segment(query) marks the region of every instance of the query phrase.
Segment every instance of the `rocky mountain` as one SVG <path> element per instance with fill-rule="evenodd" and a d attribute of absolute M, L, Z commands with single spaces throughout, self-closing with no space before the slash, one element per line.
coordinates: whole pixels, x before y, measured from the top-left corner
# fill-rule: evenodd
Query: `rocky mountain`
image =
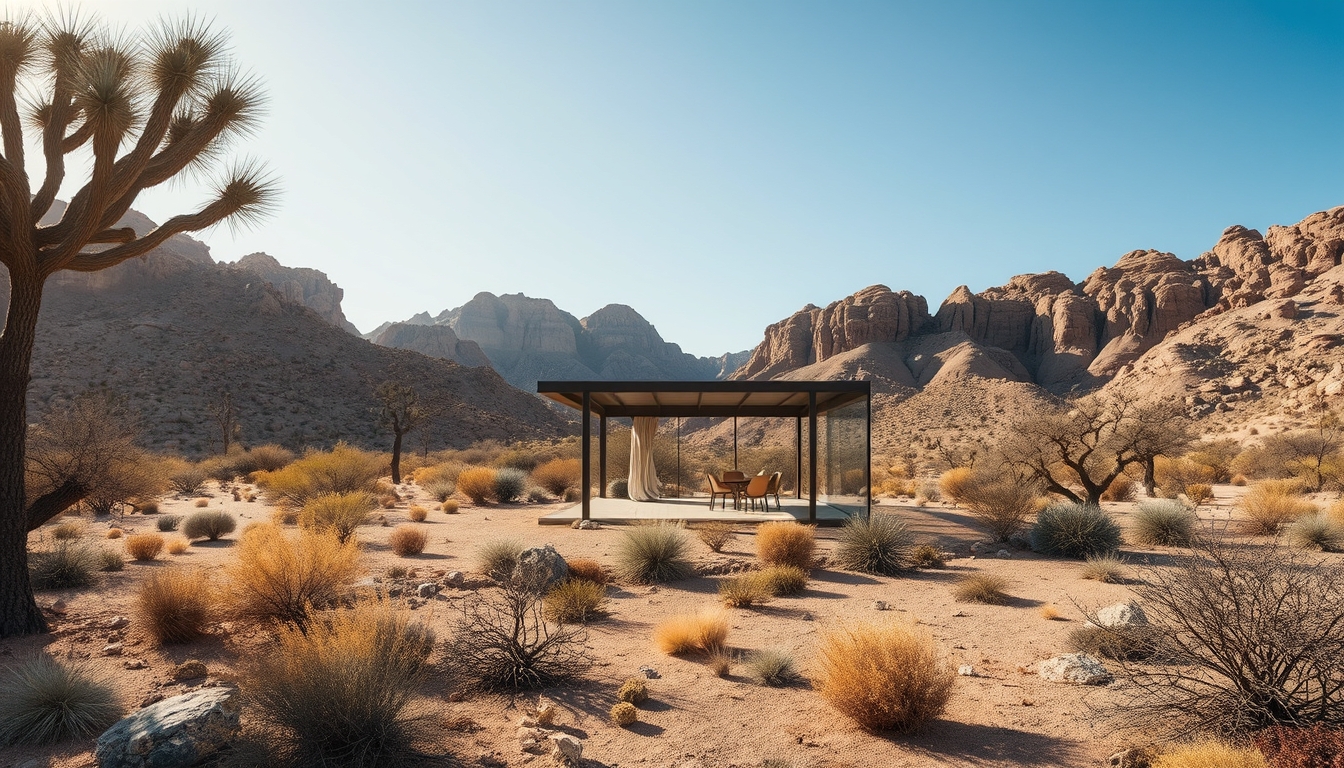
<path fill-rule="evenodd" d="M 345 318 L 341 306 L 344 292 L 322 272 L 316 269 L 287 267 L 270 255 L 260 252 L 247 255 L 231 265 L 235 268 L 257 276 L 268 282 L 291 302 L 307 306 L 328 322 L 354 335 L 360 335 L 358 329 Z"/>
<path fill-rule="evenodd" d="M 697 357 L 683 352 L 677 344 L 666 342 L 651 324 L 632 308 L 618 304 L 607 305 L 582 320 L 558 308 L 551 300 L 516 294 L 495 295 L 484 291 L 460 307 L 444 311 L 436 316 L 420 313 L 401 323 L 386 323 L 366 336 L 376 343 L 470 363 L 471 350 L 462 351 L 461 344 L 470 342 L 506 380 L 523 390 L 534 391 L 537 380 L 585 379 L 626 380 L 659 379 L 682 380 L 710 380 L 727 377 L 746 359 L 747 352 L 730 353 L 717 358 Z M 404 329 L 419 326 L 448 329 L 450 335 L 410 332 Z"/>
<path fill-rule="evenodd" d="M 410 381 L 439 414 L 423 432 L 428 446 L 464 446 L 478 440 L 554 436 L 567 433 L 572 425 L 533 396 L 509 386 L 494 370 L 372 344 L 340 328 L 339 290 L 316 271 L 279 268 L 269 256 L 253 255 L 234 265 L 216 264 L 203 244 L 182 236 L 142 258 L 96 273 L 59 273 L 48 282 L 35 346 L 30 408 L 33 418 L 74 395 L 92 389 L 106 389 L 126 398 L 141 420 L 147 445 L 195 456 L 217 449 L 218 432 L 209 413 L 223 391 L 231 392 L 245 444 L 274 442 L 295 448 L 345 441 L 381 449 L 388 442 L 374 419 L 373 387 L 388 377 Z M 8 302 L 8 276 L 0 280 L 0 309 Z M 309 306 L 311 300 L 326 308 L 321 312 Z M 338 302 L 322 304 L 322 294 Z"/>

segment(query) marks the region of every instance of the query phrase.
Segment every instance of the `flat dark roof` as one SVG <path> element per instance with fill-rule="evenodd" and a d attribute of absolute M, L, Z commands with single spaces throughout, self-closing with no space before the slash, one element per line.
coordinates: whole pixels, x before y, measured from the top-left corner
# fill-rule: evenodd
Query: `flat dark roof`
<path fill-rule="evenodd" d="M 869 381 L 792 381 L 782 380 L 746 381 L 540 381 L 537 388 L 539 394 L 576 409 L 582 409 L 583 393 L 588 392 L 593 412 L 606 417 L 656 416 L 663 417 L 719 417 L 742 416 L 778 417 L 807 416 L 810 398 L 814 396 L 818 413 L 868 398 L 872 389 Z"/>

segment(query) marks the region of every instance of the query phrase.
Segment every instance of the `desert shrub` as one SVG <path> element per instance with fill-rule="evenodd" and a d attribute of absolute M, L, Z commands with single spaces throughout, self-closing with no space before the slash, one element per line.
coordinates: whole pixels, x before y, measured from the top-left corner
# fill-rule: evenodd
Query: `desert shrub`
<path fill-rule="evenodd" d="M 746 666 L 751 676 L 759 682 L 767 686 L 776 687 L 789 684 L 799 677 L 793 657 L 785 651 L 770 649 L 765 649 L 753 653 L 746 659 Z"/>
<path fill-rule="evenodd" d="M 1149 546 L 1184 546 L 1191 540 L 1197 520 L 1194 514 L 1183 504 L 1174 500 L 1148 500 L 1138 504 L 1133 516 L 1133 534 L 1137 543 Z"/>
<path fill-rule="evenodd" d="M 162 535 L 150 533 L 138 534 L 127 537 L 125 544 L 126 551 L 132 558 L 138 561 L 153 561 L 162 552 L 165 541 Z"/>
<path fill-rule="evenodd" d="M 276 733 L 275 745 L 282 756 L 282 763 L 318 766 L 379 766 L 403 764 L 413 758 L 413 731 L 406 711 L 429 672 L 428 660 L 434 641 L 432 633 L 382 604 L 368 604 L 354 609 L 325 615 L 305 628 L 280 627 L 273 652 L 261 655 L 244 673 L 243 682 L 251 716 Z"/>
<path fill-rule="evenodd" d="M 1032 549 L 1048 555 L 1082 559 L 1088 556 L 1115 551 L 1121 543 L 1121 530 L 1107 513 L 1095 506 L 1073 503 L 1062 503 L 1049 506 L 1040 512 L 1030 534 Z"/>
<path fill-rule="evenodd" d="M 122 711 L 114 687 L 94 673 L 87 662 L 62 662 L 45 653 L 13 663 L 0 678 L 0 745 L 19 744 L 44 745 L 68 739 L 92 739 L 121 717 Z"/>
<path fill-rule="evenodd" d="M 372 491 L 377 480 L 383 473 L 385 461 L 382 456 L 357 449 L 341 442 L 329 452 L 311 452 L 278 470 L 256 472 L 255 481 L 277 503 L 300 508 L 311 500 L 327 494 L 347 494 Z"/>
<path fill-rule="evenodd" d="M 708 653 L 723 646 L 727 639 L 729 629 L 727 617 L 721 610 L 704 610 L 694 614 L 685 614 L 674 616 L 658 624 L 655 628 L 653 637 L 655 646 L 662 652 L 671 655 L 677 655 L 697 652 Z"/>
<path fill-rule="evenodd" d="M 510 538 L 496 538 L 485 541 L 476 549 L 476 558 L 482 573 L 496 579 L 503 579 L 511 576 L 525 547 L 520 541 Z"/>
<path fill-rule="evenodd" d="M 235 475 L 249 476 L 257 472 L 273 472 L 284 468 L 296 460 L 295 453 L 281 446 L 273 444 L 264 444 L 231 456 Z"/>
<path fill-rule="evenodd" d="M 181 523 L 183 518 L 179 515 L 164 515 L 156 520 L 156 527 L 161 532 L 169 532 L 176 531 Z"/>
<path fill-rule="evenodd" d="M 49 548 L 28 553 L 29 582 L 34 589 L 67 589 L 87 586 L 93 583 L 101 562 L 97 553 L 91 548 L 78 542 L 69 540 L 56 540 Z"/>
<path fill-rule="evenodd" d="M 932 637 L 914 627 L 893 623 L 884 625 L 864 624 L 839 627 L 822 632 L 813 673 L 813 685 L 832 707 L 869 729 L 905 732 L 918 728 L 943 712 L 951 695 L 955 679 L 955 671 L 940 653 Z"/>
<path fill-rule="evenodd" d="M 1213 468 L 1187 458 L 1171 458 L 1160 456 L 1154 460 L 1154 478 L 1158 487 L 1159 495 L 1168 498 L 1173 498 L 1182 494 L 1189 496 L 1191 487 L 1199 485 L 1207 486 L 1216 480 L 1217 472 Z"/>
<path fill-rule="evenodd" d="M 766 602 L 772 597 L 770 587 L 754 573 L 726 578 L 719 583 L 718 594 L 720 600 L 726 607 L 748 607 Z"/>
<path fill-rule="evenodd" d="M 1203 740 L 1173 747 L 1154 758 L 1151 763 L 1151 768 L 1270 768 L 1264 756 L 1254 748 L 1236 746 L 1216 740 Z"/>
<path fill-rule="evenodd" d="M 306 529 L 334 532 L 342 542 L 353 536 L 357 527 L 365 523 L 369 515 L 376 507 L 376 501 L 369 493 L 357 492 L 323 494 L 311 499 L 304 504 L 297 519 L 299 526 Z"/>
<path fill-rule="evenodd" d="M 1105 583 L 1119 584 L 1125 582 L 1125 561 L 1114 552 L 1087 556 L 1080 572 L 1080 577 L 1086 580 L 1093 580 Z"/>
<path fill-rule="evenodd" d="M 1136 496 L 1136 485 L 1132 479 L 1126 475 L 1122 474 L 1114 479 L 1103 493 L 1101 499 L 1105 501 L 1118 502 L 1124 502 L 1133 501 Z"/>
<path fill-rule="evenodd" d="M 942 496 L 950 500 L 955 504 L 962 504 L 964 491 L 975 481 L 975 473 L 970 467 L 956 467 L 946 471 L 938 479 L 937 486 Z"/>
<path fill-rule="evenodd" d="M 104 572 L 114 572 L 124 570 L 125 561 L 122 555 L 114 550 L 108 549 L 102 549 L 97 552 L 98 570 Z"/>
<path fill-rule="evenodd" d="M 917 500 L 921 499 L 932 502 L 937 502 L 941 500 L 942 496 L 938 483 L 930 481 L 920 484 L 915 494 Z"/>
<path fill-rule="evenodd" d="M 604 585 L 586 579 L 576 578 L 571 576 L 547 592 L 543 605 L 545 619 L 560 623 L 583 623 L 594 617 L 605 613 L 607 602 L 606 589 Z"/>
<path fill-rule="evenodd" d="M 585 646 L 587 635 L 581 625 L 553 623 L 545 620 L 543 596 L 525 579 L 505 578 L 498 589 L 477 591 L 461 603 L 458 614 L 452 621 L 452 652 L 445 661 L 448 670 L 465 688 L 479 690 L 522 690 L 540 688 L 563 682 L 586 671 L 591 662 Z"/>
<path fill-rule="evenodd" d="M 105 534 L 105 538 L 110 539 L 118 539 L 122 537 L 123 533 L 122 529 L 114 527 L 108 530 Z"/>
<path fill-rule="evenodd" d="M 1048 603 L 1041 606 L 1038 611 L 1039 615 L 1043 618 L 1050 621 L 1059 620 L 1063 620 L 1063 616 L 1057 605 Z"/>
<path fill-rule="evenodd" d="M 154 501 L 150 501 L 140 504 L 137 508 L 138 512 L 143 515 L 155 515 L 159 514 L 160 510 L 158 503 Z"/>
<path fill-rule="evenodd" d="M 815 527 L 791 522 L 767 522 L 758 526 L 756 534 L 757 538 L 757 556 L 763 563 L 772 564 L 792 565 L 807 570 L 811 568 L 815 546 Z"/>
<path fill-rule="evenodd" d="M 1005 541 L 1024 527 L 1028 518 L 1037 510 L 1040 495 L 1036 486 L 1009 478 L 992 478 L 980 476 L 973 476 L 959 484 L 957 502 L 965 508 L 1000 541 Z"/>
<path fill-rule="evenodd" d="M 428 511 L 425 507 L 417 505 L 411 505 L 408 510 L 408 516 L 411 521 L 416 522 L 423 522 L 427 519 Z"/>
<path fill-rule="evenodd" d="M 209 498 L 203 498 L 194 499 L 193 505 L 197 508 L 204 508 L 209 506 Z"/>
<path fill-rule="evenodd" d="M 617 697 L 618 701 L 625 702 L 637 705 L 642 703 L 648 699 L 647 686 L 647 682 L 646 678 L 640 677 L 633 677 L 627 679 L 618 690 Z"/>
<path fill-rule="evenodd" d="M 427 493 L 438 502 L 442 503 L 447 501 L 456 491 L 456 482 L 447 480 L 437 480 L 422 486 Z"/>
<path fill-rule="evenodd" d="M 427 542 L 428 537 L 423 527 L 409 524 L 405 524 L 396 527 L 389 536 L 389 545 L 395 554 L 402 557 L 421 554 Z"/>
<path fill-rule="evenodd" d="M 638 710 L 634 705 L 626 702 L 619 702 L 610 709 L 609 716 L 612 723 L 620 727 L 625 727 L 638 721 Z"/>
<path fill-rule="evenodd" d="M 526 500 L 530 503 L 549 503 L 551 498 L 547 491 L 539 487 L 534 486 L 530 486 L 525 493 Z"/>
<path fill-rule="evenodd" d="M 50 533 L 53 539 L 58 540 L 70 540 L 77 539 L 83 534 L 85 527 L 83 523 L 79 521 L 67 521 L 54 526 L 50 529 Z"/>
<path fill-rule="evenodd" d="M 1147 627 L 1141 625 L 1109 627 L 1090 625 L 1076 628 L 1069 633 L 1068 641 L 1073 650 L 1118 661 L 1132 661 L 1150 658 L 1156 653 L 1157 635 Z"/>
<path fill-rule="evenodd" d="M 213 617 L 215 600 L 206 575 L 199 571 L 189 572 L 179 568 L 169 568 L 153 573 L 140 582 L 135 595 L 135 614 L 139 623 L 157 642 L 169 644 L 190 642 L 204 635 L 206 627 Z"/>
<path fill-rule="evenodd" d="M 222 511 L 205 511 L 190 514 L 181 525 L 182 534 L 189 539 L 205 538 L 214 541 L 233 532 L 236 528 L 236 521 L 232 515 Z"/>
<path fill-rule="evenodd" d="M 1003 605 L 1008 603 L 1011 598 L 1006 591 L 1009 582 L 1005 578 L 990 574 L 978 573 L 965 576 L 957 580 L 953 591 L 954 599 L 958 602 L 970 602 L 994 605 Z"/>
<path fill-rule="evenodd" d="M 618 541 L 615 555 L 618 576 L 625 580 L 638 583 L 660 583 L 684 579 L 691 575 L 694 569 L 687 557 L 690 545 L 684 530 L 673 525 L 658 524 L 633 527 L 623 532 L 622 538 Z"/>
<path fill-rule="evenodd" d="M 908 559 L 910 566 L 914 568 L 940 568 L 945 565 L 946 561 L 940 549 L 930 544 L 922 544 L 916 546 L 912 549 Z"/>
<path fill-rule="evenodd" d="M 608 497 L 621 499 L 628 498 L 628 480 L 623 478 L 611 481 L 608 485 Z"/>
<path fill-rule="evenodd" d="M 598 561 L 590 558 L 575 558 L 566 560 L 569 578 L 589 581 L 599 585 L 608 584 L 609 578 L 605 570 Z"/>
<path fill-rule="evenodd" d="M 188 540 L 184 538 L 178 537 L 167 542 L 166 549 L 169 554 L 176 555 L 181 554 L 186 551 L 190 544 Z"/>
<path fill-rule="evenodd" d="M 525 472 L 519 469 L 505 467 L 496 471 L 492 493 L 495 500 L 501 503 L 510 503 L 518 501 L 523 495 L 527 486 L 527 476 Z"/>
<path fill-rule="evenodd" d="M 1190 502 L 1196 506 L 1210 502 L 1214 500 L 1213 486 L 1209 484 L 1197 483 L 1186 485 L 1185 493 Z"/>
<path fill-rule="evenodd" d="M 189 466 L 168 475 L 168 485 L 176 494 L 184 496 L 192 496 L 200 494 L 208 478 L 206 472 L 198 466 Z"/>
<path fill-rule="evenodd" d="M 724 678 L 729 675 L 736 661 L 736 657 L 732 651 L 724 647 L 720 647 L 711 651 L 706 658 L 706 665 L 715 677 Z"/>
<path fill-rule="evenodd" d="M 1181 732 L 1215 731 L 1227 734 L 1243 733 L 1278 724 L 1344 726 L 1344 688 L 1325 682 L 1344 680 L 1344 565 L 1296 550 L 1273 546 L 1238 546 L 1220 538 L 1196 538 L 1191 553 L 1174 556 L 1169 565 L 1144 567 L 1134 592 L 1148 619 L 1158 646 L 1154 664 L 1119 662 L 1117 677 L 1130 697 L 1116 701 L 1117 713 L 1140 727 Z"/>
<path fill-rule="evenodd" d="M 697 525 L 693 530 L 697 537 L 713 552 L 718 553 L 736 538 L 735 531 L 736 526 L 730 523 L 722 522 L 710 522 Z"/>
<path fill-rule="evenodd" d="M 881 575 L 894 575 L 908 567 L 909 557 L 912 547 L 912 537 L 906 524 L 894 515 L 874 513 L 866 518 L 852 516 L 841 528 L 833 558 L 841 568 Z"/>
<path fill-rule="evenodd" d="M 459 506 L 457 502 L 451 499 L 443 502 L 440 507 L 445 514 L 456 514 L 459 510 Z"/>
<path fill-rule="evenodd" d="M 578 486 L 581 480 L 581 461 L 577 459 L 556 458 L 544 463 L 536 467 L 532 473 L 533 481 L 555 496 L 562 496 L 567 488 Z"/>
<path fill-rule="evenodd" d="M 808 572 L 795 566 L 785 565 L 773 565 L 753 574 L 766 588 L 771 596 L 789 596 L 799 594 L 806 589 L 808 582 Z"/>
<path fill-rule="evenodd" d="M 1243 487 L 1248 484 L 1248 478 L 1243 474 L 1237 474 L 1232 476 L 1230 483 L 1232 486 Z"/>
<path fill-rule="evenodd" d="M 1280 526 L 1297 518 L 1317 511 L 1316 506 L 1300 498 L 1300 487 L 1295 483 L 1284 481 L 1264 481 L 1254 486 L 1243 496 L 1239 505 L 1246 517 L 1241 526 L 1244 533 L 1252 534 L 1276 534 Z"/>
<path fill-rule="evenodd" d="M 462 471 L 457 478 L 457 489 L 467 496 L 475 505 L 483 505 L 489 500 L 495 491 L 495 482 L 496 470 L 483 467 L 474 467 Z"/>
<path fill-rule="evenodd" d="M 1254 744 L 1265 756 L 1273 768 L 1344 768 L 1344 729 L 1330 728 L 1319 725 L 1306 727 L 1272 726 L 1254 734 Z"/>
<path fill-rule="evenodd" d="M 1288 526 L 1286 533 L 1287 541 L 1293 546 L 1303 549 L 1332 552 L 1340 550 L 1344 545 L 1344 527 L 1328 516 L 1320 513 L 1313 513 L 1300 517 Z"/>
<path fill-rule="evenodd" d="M 263 524 L 249 530 L 240 538 L 234 562 L 224 568 L 229 583 L 227 596 L 234 611 L 244 619 L 287 622 L 300 626 L 306 625 L 311 611 L 334 605 L 359 573 L 357 544 L 352 541 L 341 541 L 334 532 L 304 530 L 294 537 L 287 536 L 281 527 L 271 524 Z"/>

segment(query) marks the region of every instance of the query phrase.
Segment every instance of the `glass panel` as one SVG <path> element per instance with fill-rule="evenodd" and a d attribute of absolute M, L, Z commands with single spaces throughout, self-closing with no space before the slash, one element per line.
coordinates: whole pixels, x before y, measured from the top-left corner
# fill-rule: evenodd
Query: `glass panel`
<path fill-rule="evenodd" d="M 869 456 L 869 425 L 868 404 L 865 399 L 824 412 L 818 420 L 818 501 L 840 509 L 851 515 L 867 516 L 869 510 L 869 487 L 870 479 Z"/>

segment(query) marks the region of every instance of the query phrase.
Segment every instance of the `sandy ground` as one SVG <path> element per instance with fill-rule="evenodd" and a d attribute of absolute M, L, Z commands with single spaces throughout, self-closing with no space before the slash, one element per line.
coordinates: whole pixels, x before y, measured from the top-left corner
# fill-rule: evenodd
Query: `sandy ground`
<path fill-rule="evenodd" d="M 543 693 L 562 707 L 558 726 L 584 740 L 585 766 L 752 767 L 771 757 L 817 768 L 896 766 L 1102 766 L 1107 756 L 1135 740 L 1093 714 L 1096 707 L 1124 699 L 1120 686 L 1086 688 L 1045 682 L 1035 674 L 1036 662 L 1070 650 L 1066 638 L 1087 610 L 1127 599 L 1130 587 L 1082 580 L 1078 562 L 1047 559 L 1015 549 L 1010 558 L 969 556 L 971 543 L 987 538 L 965 512 L 938 503 L 919 508 L 883 500 L 879 508 L 902 516 L 923 539 L 959 555 L 945 567 L 888 579 L 819 568 L 805 593 L 751 609 L 731 610 L 730 646 L 741 651 L 776 647 L 792 652 L 805 671 L 819 630 L 836 621 L 916 619 L 932 632 L 955 664 L 972 664 L 978 675 L 959 678 L 945 716 L 919 734 L 895 736 L 867 733 L 841 717 L 804 683 L 784 688 L 760 687 L 737 669 L 726 679 L 715 678 L 700 659 L 662 656 L 651 644 L 652 627 L 664 617 L 716 604 L 717 577 L 702 577 L 663 586 L 612 586 L 609 617 L 588 625 L 593 669 L 577 684 Z M 193 545 L 186 553 L 104 574 L 98 587 L 38 594 L 44 608 L 62 600 L 66 613 L 52 616 L 51 635 L 0 643 L 0 661 L 42 648 L 58 656 L 88 658 L 115 681 L 129 711 L 151 695 L 171 696 L 192 686 L 171 681 L 171 667 L 187 659 L 203 659 L 214 678 L 230 676 L 241 658 L 265 649 L 265 634 L 254 628 L 222 624 L 205 641 L 157 649 L 132 625 L 119 634 L 106 629 L 116 616 L 130 616 L 135 582 L 154 569 L 177 565 L 214 570 L 231 558 L 231 541 Z M 465 506 L 458 515 L 430 512 L 431 543 L 421 557 L 398 558 L 385 545 L 392 526 L 406 521 L 409 503 L 431 504 L 414 485 L 402 487 L 407 501 L 384 513 L 389 526 L 365 525 L 358 533 L 368 574 L 381 577 L 393 565 L 411 566 L 422 581 L 452 570 L 475 572 L 474 551 L 482 541 L 506 535 L 536 545 L 551 543 L 566 557 L 592 557 L 609 564 L 621 529 L 580 530 L 536 524 L 537 517 L 564 505 Z M 456 702 L 445 678 L 435 677 L 423 693 L 436 747 L 471 765 L 545 765 L 549 759 L 521 752 L 514 737 L 518 721 L 535 697 L 479 696 Z M 606 721 L 618 685 L 645 664 L 659 671 L 637 725 L 623 730 Z M 1011 580 L 1012 604 L 998 607 L 955 603 L 950 582 L 972 571 L 1000 574 Z M 92 766 L 91 744 L 79 743 L 38 750 L 0 749 L 0 766 Z M 694 541 L 700 566 L 753 562 L 755 541 L 747 526 L 720 556 Z M 458 600 L 472 599 L 473 591 L 449 589 L 415 611 L 443 637 Z M 236 513 L 241 525 L 270 518 L 271 508 L 216 492 L 209 505 Z M 1206 519 L 1227 519 L 1232 498 L 1245 489 L 1219 486 L 1217 503 L 1199 512 Z M 110 522 L 92 521 L 83 535 L 108 547 L 121 547 L 121 541 L 102 541 Z M 120 526 L 129 533 L 156 530 L 153 517 L 132 516 Z M 195 510 L 189 498 L 163 502 L 162 513 L 185 514 Z M 121 657 L 101 656 L 105 644 L 120 637 L 126 644 Z M 836 531 L 818 530 L 820 555 L 831 551 Z M 1046 602 L 1059 607 L 1065 620 L 1046 620 L 1038 611 Z M 1134 562 L 1163 552 L 1124 547 L 1123 553 Z M 466 717 L 480 727 L 452 730 L 441 724 Z M 1133 504 L 1111 504 L 1123 524 Z M 874 610 L 875 599 L 891 604 L 888 612 Z M 453 650 L 440 642 L 439 655 Z"/>

